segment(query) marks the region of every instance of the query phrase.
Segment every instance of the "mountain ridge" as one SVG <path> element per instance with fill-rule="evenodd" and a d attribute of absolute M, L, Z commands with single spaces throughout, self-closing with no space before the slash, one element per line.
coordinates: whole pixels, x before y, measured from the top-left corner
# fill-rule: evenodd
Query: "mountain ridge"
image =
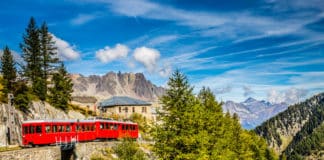
<path fill-rule="evenodd" d="M 155 85 L 145 78 L 144 73 L 122 73 L 120 72 L 116 73 L 111 71 L 102 76 L 98 75 L 94 75 L 84 76 L 81 74 L 69 74 L 72 80 L 73 86 L 73 90 L 72 96 L 77 97 L 94 97 L 98 100 L 102 100 L 114 96 L 127 96 L 137 98 L 142 100 L 151 101 L 155 101 L 166 92 L 164 88 Z"/>
<path fill-rule="evenodd" d="M 257 100 L 251 97 L 249 97 L 244 101 L 239 103 L 232 101 L 226 101 L 223 106 L 223 109 L 226 113 L 227 111 L 232 114 L 237 113 L 240 118 L 241 124 L 244 128 L 248 129 L 252 129 L 258 125 L 259 125 L 264 121 L 279 113 L 283 111 L 287 108 L 288 105 L 284 103 L 275 104 L 268 102 L 264 100 Z"/>

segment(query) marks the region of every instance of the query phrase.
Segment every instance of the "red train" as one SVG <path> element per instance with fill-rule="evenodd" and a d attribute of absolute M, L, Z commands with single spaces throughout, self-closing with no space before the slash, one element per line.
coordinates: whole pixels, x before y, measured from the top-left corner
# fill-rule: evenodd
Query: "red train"
<path fill-rule="evenodd" d="M 90 141 L 104 139 L 115 139 L 122 138 L 126 137 L 135 139 L 138 138 L 138 126 L 136 123 L 128 122 L 123 122 L 110 120 L 98 119 L 91 120 L 34 120 L 24 121 L 22 125 L 22 144 L 26 146 L 29 145 L 33 146 L 36 145 L 45 145 L 61 143 L 68 143 L 75 142 Z"/>

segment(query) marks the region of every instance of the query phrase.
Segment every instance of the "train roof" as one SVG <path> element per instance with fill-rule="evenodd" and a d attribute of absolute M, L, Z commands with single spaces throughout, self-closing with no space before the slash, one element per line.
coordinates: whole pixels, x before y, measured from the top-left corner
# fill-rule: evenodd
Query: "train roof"
<path fill-rule="evenodd" d="M 29 120 L 23 121 L 23 124 L 30 123 L 51 123 L 55 122 L 64 123 L 74 123 L 81 122 L 86 123 L 103 122 L 121 123 L 128 124 L 138 124 L 130 121 L 118 121 L 106 119 L 71 119 L 67 120 L 57 119 L 40 119 L 38 120 Z"/>

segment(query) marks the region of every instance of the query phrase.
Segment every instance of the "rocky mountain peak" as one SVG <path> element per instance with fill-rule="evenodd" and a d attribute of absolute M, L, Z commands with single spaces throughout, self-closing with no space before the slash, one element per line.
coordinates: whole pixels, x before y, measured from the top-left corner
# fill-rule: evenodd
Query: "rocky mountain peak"
<path fill-rule="evenodd" d="M 72 81 L 74 85 L 73 88 L 74 89 L 73 96 L 79 96 L 77 97 L 87 96 L 91 96 L 96 98 L 99 100 L 106 99 L 112 96 L 127 96 L 136 98 L 148 101 L 156 101 L 164 92 L 164 88 L 156 86 L 146 79 L 143 73 L 133 73 L 109 72 L 103 76 L 95 75 L 91 75 L 87 77 L 80 75 L 72 75 Z"/>
<path fill-rule="evenodd" d="M 251 97 L 247 98 L 244 102 L 245 103 L 252 103 L 257 101 L 257 100 Z"/>
<path fill-rule="evenodd" d="M 236 113 L 237 113 L 240 118 L 241 123 L 243 127 L 247 129 L 251 129 L 259 125 L 264 121 L 283 111 L 288 108 L 286 107 L 289 105 L 283 104 L 271 104 L 271 103 L 264 100 L 259 101 L 253 98 L 249 97 L 243 102 L 238 103 L 231 101 L 224 102 L 223 109 L 226 113 L 228 110 L 231 114 Z"/>

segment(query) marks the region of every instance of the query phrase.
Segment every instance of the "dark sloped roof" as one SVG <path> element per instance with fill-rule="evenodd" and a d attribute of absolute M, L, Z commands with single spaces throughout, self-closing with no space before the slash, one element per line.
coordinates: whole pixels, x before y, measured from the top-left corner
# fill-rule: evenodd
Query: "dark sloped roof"
<path fill-rule="evenodd" d="M 150 103 L 140 100 L 124 96 L 114 96 L 114 97 L 107 99 L 101 102 L 100 102 L 99 106 L 101 107 L 105 107 L 120 106 L 146 106 L 151 105 Z"/>

